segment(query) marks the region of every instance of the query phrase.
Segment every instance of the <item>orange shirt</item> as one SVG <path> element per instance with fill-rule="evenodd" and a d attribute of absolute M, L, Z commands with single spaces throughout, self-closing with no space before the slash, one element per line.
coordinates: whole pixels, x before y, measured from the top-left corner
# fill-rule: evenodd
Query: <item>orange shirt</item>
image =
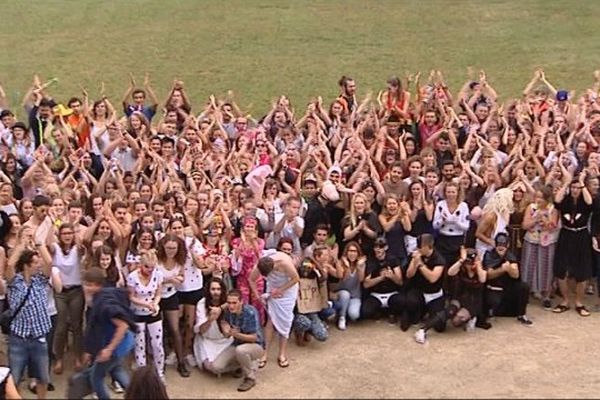
<path fill-rule="evenodd" d="M 76 133 L 77 137 L 77 142 L 79 149 L 85 146 L 86 142 L 88 142 L 90 138 L 90 128 L 88 122 L 84 120 L 83 126 L 80 132 Z M 84 116 L 80 114 L 80 115 L 72 114 L 68 116 L 67 121 L 73 131 L 76 132 L 76 130 Z"/>

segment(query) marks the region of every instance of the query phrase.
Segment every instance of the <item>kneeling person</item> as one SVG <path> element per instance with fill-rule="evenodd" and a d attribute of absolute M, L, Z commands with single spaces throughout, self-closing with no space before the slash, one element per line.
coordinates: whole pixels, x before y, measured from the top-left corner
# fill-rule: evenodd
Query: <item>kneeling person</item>
<path fill-rule="evenodd" d="M 446 321 L 450 320 L 453 326 L 458 327 L 462 326 L 469 322 L 467 328 L 471 330 L 475 328 L 476 316 L 480 313 L 483 294 L 483 285 L 486 280 L 486 273 L 483 269 L 481 262 L 477 257 L 477 251 L 474 249 L 466 249 L 462 248 L 459 260 L 452 265 L 448 270 L 448 276 L 452 277 L 456 276 L 456 288 L 453 292 L 453 297 L 448 306 L 443 310 L 433 315 L 426 321 L 422 328 L 417 331 L 415 335 L 415 340 L 419 343 L 425 343 L 427 331 L 441 322 L 445 325 Z"/>
<path fill-rule="evenodd" d="M 374 247 L 374 252 L 375 256 L 367 259 L 366 274 L 363 286 L 369 293 L 361 305 L 361 318 L 366 319 L 376 318 L 383 310 L 388 311 L 391 315 L 396 316 L 400 315 L 404 306 L 403 301 L 400 291 L 403 284 L 403 273 L 401 269 L 400 260 L 387 254 L 388 245 L 385 238 L 380 237 L 375 240 Z"/>
<path fill-rule="evenodd" d="M 530 287 L 527 283 L 520 280 L 520 272 L 516 257 L 508 250 L 509 242 L 509 237 L 504 233 L 499 233 L 495 239 L 495 248 L 486 252 L 483 261 L 483 266 L 487 273 L 487 282 L 484 301 L 483 320 L 478 321 L 478 325 L 486 329 L 492 326 L 484 320 L 488 315 L 516 317 L 518 321 L 525 325 L 531 325 L 532 321 L 526 316 Z"/>
<path fill-rule="evenodd" d="M 242 369 L 244 379 L 237 391 L 247 391 L 256 385 L 256 373 L 258 361 L 264 354 L 264 340 L 257 310 L 251 305 L 243 303 L 241 291 L 234 289 L 228 293 L 227 300 L 227 309 L 220 324 L 222 333 L 224 337 L 232 337 L 234 341 L 232 345 L 222 353 L 224 358 L 228 358 L 232 362 L 236 362 Z M 225 365 L 229 364 L 227 360 L 223 360 Z"/>

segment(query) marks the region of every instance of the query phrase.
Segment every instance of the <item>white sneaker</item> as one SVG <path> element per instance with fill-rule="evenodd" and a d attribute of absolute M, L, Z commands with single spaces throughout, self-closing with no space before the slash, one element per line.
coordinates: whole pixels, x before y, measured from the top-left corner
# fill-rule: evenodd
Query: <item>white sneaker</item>
<path fill-rule="evenodd" d="M 176 352 L 170 352 L 165 359 L 165 364 L 171 366 L 175 365 L 177 362 L 177 357 L 175 353 Z"/>
<path fill-rule="evenodd" d="M 477 317 L 473 317 L 467 322 L 465 326 L 465 330 L 468 332 L 471 332 L 475 330 L 477 319 Z"/>
<path fill-rule="evenodd" d="M 124 389 L 120 384 L 118 381 L 115 380 L 111 382 L 111 389 L 115 392 L 113 393 L 119 394 L 124 393 Z"/>
<path fill-rule="evenodd" d="M 197 366 L 197 362 L 193 354 L 188 354 L 185 358 L 186 363 L 191 367 L 195 367 Z"/>
<path fill-rule="evenodd" d="M 343 331 L 346 330 L 346 318 L 342 316 L 340 316 L 338 322 L 338 329 Z"/>
<path fill-rule="evenodd" d="M 426 333 L 424 329 L 420 329 L 418 330 L 417 330 L 414 336 L 415 341 L 420 344 L 424 344 L 426 341 Z"/>

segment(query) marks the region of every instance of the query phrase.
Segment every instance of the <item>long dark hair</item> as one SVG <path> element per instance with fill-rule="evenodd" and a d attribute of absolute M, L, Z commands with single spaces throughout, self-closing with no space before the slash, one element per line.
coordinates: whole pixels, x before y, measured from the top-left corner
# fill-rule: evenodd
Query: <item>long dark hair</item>
<path fill-rule="evenodd" d="M 58 230 L 58 243 L 61 249 L 65 255 L 77 244 L 75 237 L 74 227 L 72 224 L 68 223 L 63 223 Z M 72 242 L 69 248 L 67 248 L 66 244 L 62 241 L 61 234 L 63 230 L 68 229 L 69 229 L 73 231 L 73 237 Z"/>
<path fill-rule="evenodd" d="M 184 266 L 187 256 L 187 251 L 185 243 L 182 239 L 177 236 L 173 234 L 167 234 L 158 242 L 157 251 L 157 257 L 159 262 L 163 263 L 167 260 L 167 256 L 164 247 L 167 242 L 175 242 L 178 246 L 178 250 L 174 258 L 176 263 L 181 266 Z"/>
<path fill-rule="evenodd" d="M 205 289 L 206 293 L 205 299 L 206 297 L 205 305 L 207 313 L 209 312 L 211 306 L 215 306 L 211 303 L 210 288 L 211 283 L 218 283 L 221 289 L 221 295 L 219 299 L 219 306 L 226 303 L 227 299 L 227 289 L 225 284 L 221 278 L 216 277 L 212 277 L 208 282 Z"/>
<path fill-rule="evenodd" d="M 129 385 L 123 399 L 130 400 L 144 399 L 151 400 L 169 400 L 165 385 L 162 382 L 154 366 L 148 365 L 137 369 L 133 374 Z"/>
<path fill-rule="evenodd" d="M 102 245 L 95 250 L 93 256 L 93 267 L 99 268 L 106 273 L 106 282 L 111 284 L 115 286 L 119 280 L 119 271 L 117 267 L 115 258 L 114 256 L 115 250 L 111 247 L 107 245 Z M 105 271 L 100 265 L 100 259 L 102 255 L 111 255 L 111 262 L 108 268 Z"/>
<path fill-rule="evenodd" d="M 141 237 L 142 234 L 146 233 L 150 233 L 152 237 L 152 244 L 151 248 L 156 248 L 157 243 L 155 235 L 153 230 L 147 227 L 142 227 L 140 228 L 139 228 L 135 235 L 132 237 L 129 249 L 133 254 L 138 254 L 138 249 L 139 241 Z"/>

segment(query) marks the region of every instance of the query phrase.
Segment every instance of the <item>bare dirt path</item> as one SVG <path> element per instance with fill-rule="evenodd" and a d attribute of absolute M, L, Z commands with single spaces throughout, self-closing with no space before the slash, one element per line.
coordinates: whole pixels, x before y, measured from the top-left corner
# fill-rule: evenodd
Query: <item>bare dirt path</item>
<path fill-rule="evenodd" d="M 508 397 L 531 398 L 599 397 L 600 390 L 600 313 L 587 318 L 580 317 L 573 311 L 558 315 L 542 310 L 537 304 L 530 307 L 530 315 L 535 323 L 532 327 L 524 327 L 511 318 L 498 318 L 492 321 L 494 327 L 488 331 L 477 330 L 471 333 L 451 329 L 443 334 L 431 333 L 427 344 L 422 346 L 413 342 L 414 327 L 406 333 L 385 321 L 367 322 L 351 325 L 345 333 L 331 327 L 331 338 L 325 343 L 312 343 L 301 349 L 294 344 L 290 344 L 290 367 L 283 369 L 277 366 L 276 353 L 271 352 L 267 367 L 259 373 L 257 386 L 249 392 L 241 394 L 236 391 L 239 380 L 226 376 L 219 379 L 195 369 L 189 379 L 180 378 L 172 366 L 167 368 L 168 393 L 173 398 L 350 398 L 432 397 L 473 398 Z M 58 388 L 53 397 L 64 394 L 65 375 L 56 380 Z M 22 393 L 28 398 L 32 398 L 31 393 Z"/>

